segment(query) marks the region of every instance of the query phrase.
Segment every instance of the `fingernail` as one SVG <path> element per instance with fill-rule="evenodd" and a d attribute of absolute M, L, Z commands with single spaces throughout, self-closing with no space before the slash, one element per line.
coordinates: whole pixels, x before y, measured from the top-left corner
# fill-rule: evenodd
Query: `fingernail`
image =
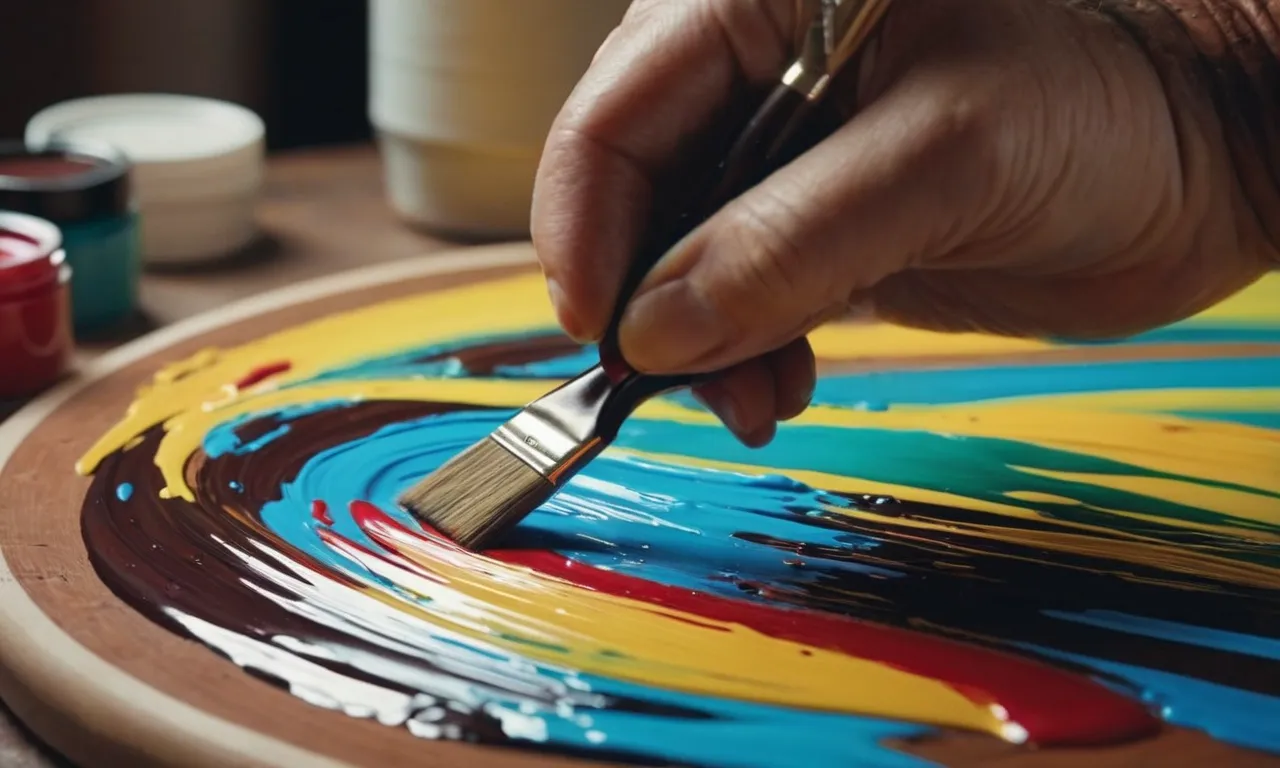
<path fill-rule="evenodd" d="M 695 367 L 729 343 L 729 332 L 723 319 L 685 279 L 677 279 L 645 290 L 631 301 L 624 315 L 619 331 L 620 342 L 628 361 L 645 372 L 682 372 Z"/>
<path fill-rule="evenodd" d="M 547 277 L 546 282 L 547 291 L 559 322 L 566 334 L 575 340 L 582 340 L 582 332 L 580 323 L 569 307 L 568 299 L 563 289 L 555 279 Z"/>

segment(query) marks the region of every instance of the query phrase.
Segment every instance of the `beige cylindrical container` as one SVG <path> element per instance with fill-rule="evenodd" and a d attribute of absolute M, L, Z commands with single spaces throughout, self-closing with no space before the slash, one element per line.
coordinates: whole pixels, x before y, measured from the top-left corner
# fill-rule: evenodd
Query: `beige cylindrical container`
<path fill-rule="evenodd" d="M 370 116 L 382 151 L 388 200 L 399 215 L 415 225 L 457 235 L 487 238 L 527 236 L 533 181 L 542 147 L 552 120 L 588 66 L 595 51 L 621 19 L 631 0 L 370 0 Z"/>

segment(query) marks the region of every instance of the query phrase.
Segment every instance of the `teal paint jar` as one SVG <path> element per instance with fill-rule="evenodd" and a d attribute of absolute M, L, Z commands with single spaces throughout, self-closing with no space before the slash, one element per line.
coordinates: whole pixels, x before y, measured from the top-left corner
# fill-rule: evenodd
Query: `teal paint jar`
<path fill-rule="evenodd" d="M 140 217 L 132 194 L 131 165 L 124 155 L 110 146 L 56 143 L 33 147 L 18 143 L 0 144 L 0 210 L 16 211 L 45 219 L 59 228 L 72 278 L 70 289 L 74 329 L 78 338 L 90 337 L 106 333 L 134 317 L 138 307 L 138 287 L 141 268 Z"/>

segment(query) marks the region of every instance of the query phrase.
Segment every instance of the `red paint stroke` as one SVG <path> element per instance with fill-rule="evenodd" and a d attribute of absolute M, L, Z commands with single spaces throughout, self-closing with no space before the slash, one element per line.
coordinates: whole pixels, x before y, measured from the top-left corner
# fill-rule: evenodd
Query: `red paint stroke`
<path fill-rule="evenodd" d="M 327 526 L 334 526 L 334 521 L 328 510 L 327 504 L 322 500 L 316 499 L 311 502 L 311 516 L 317 521 Z"/>
<path fill-rule="evenodd" d="M 404 526 L 370 503 L 357 501 L 349 506 L 355 523 L 373 540 L 393 553 L 406 541 L 432 555 L 484 572 L 486 559 L 523 567 L 601 593 L 648 603 L 713 621 L 738 624 L 774 638 L 871 661 L 946 684 L 979 706 L 1003 706 L 1009 721 L 1025 728 L 1032 743 L 1047 746 L 1093 746 L 1132 740 L 1152 735 L 1160 729 L 1160 722 L 1140 702 L 1074 672 L 1006 653 L 908 630 L 803 609 L 774 607 L 675 587 L 596 567 L 544 550 L 490 550 L 481 555 L 466 550 L 424 524 L 425 535 Z"/>
<path fill-rule="evenodd" d="M 261 366 L 252 370 L 233 384 L 236 389 L 245 389 L 276 375 L 289 371 L 292 367 L 290 361 L 281 361 Z"/>

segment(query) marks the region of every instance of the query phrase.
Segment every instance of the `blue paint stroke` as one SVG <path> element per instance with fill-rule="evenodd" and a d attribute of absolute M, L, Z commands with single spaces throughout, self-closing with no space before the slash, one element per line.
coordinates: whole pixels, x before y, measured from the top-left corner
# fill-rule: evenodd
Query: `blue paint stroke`
<path fill-rule="evenodd" d="M 519 526 L 519 546 L 551 549 L 601 567 L 691 589 L 700 589 L 731 597 L 744 596 L 731 580 L 741 576 L 764 582 L 817 580 L 835 571 L 896 579 L 900 571 L 857 563 L 805 558 L 805 567 L 786 564 L 796 557 L 763 545 L 732 538 L 734 532 L 745 528 L 777 538 L 803 541 L 840 551 L 869 550 L 879 545 L 875 540 L 841 531 L 816 529 L 787 510 L 817 511 L 832 506 L 848 506 L 849 501 L 780 477 L 762 479 L 734 473 L 703 471 L 607 452 Z M 384 426 L 370 436 L 316 453 L 281 491 L 281 498 L 262 507 L 263 522 L 305 553 L 330 564 L 337 555 L 314 534 L 319 523 L 308 514 L 312 499 L 324 500 L 334 518 L 333 529 L 353 541 L 376 548 L 344 510 L 352 499 L 368 500 L 408 527 L 419 523 L 395 502 L 402 492 L 457 453 L 489 433 L 511 413 L 507 411 L 469 411 L 435 415 Z M 700 562 L 706 570 L 689 572 L 690 561 Z M 368 579 L 379 578 L 353 564 Z"/>
<path fill-rule="evenodd" d="M 1127 346 L 1171 344 L 1272 343 L 1280 342 L 1280 327 L 1257 327 L 1226 322 L 1193 318 L 1189 320 L 1123 339 L 1091 342 L 1078 340 L 1065 342 L 1079 346 Z"/>
<path fill-rule="evenodd" d="M 132 497 L 134 488 L 132 484 L 127 482 L 122 482 L 117 487 L 115 493 L 117 499 L 123 502 L 127 502 Z"/>
<path fill-rule="evenodd" d="M 915 405 L 950 405 L 1012 398 L 1122 391 L 1185 389 L 1258 389 L 1280 387 L 1280 358 L 1209 358 L 1181 360 L 1107 361 L 1089 363 L 1023 366 L 1013 365 L 992 365 L 979 370 L 969 367 L 946 369 L 883 371 L 825 377 L 819 380 L 814 397 L 815 404 L 854 408 L 864 403 L 884 402 Z"/>
<path fill-rule="evenodd" d="M 1090 610 L 1076 613 L 1048 610 L 1044 614 L 1058 619 L 1080 623 L 1111 630 L 1235 653 L 1280 661 L 1280 640 L 1169 621 L 1102 610 Z"/>
<path fill-rule="evenodd" d="M 343 400 L 325 400 L 312 403 L 290 405 L 271 410 L 269 415 L 282 424 L 263 435 L 246 443 L 239 437 L 238 430 L 263 416 L 262 412 L 243 414 L 215 426 L 208 431 L 202 441 L 202 449 L 209 458 L 216 459 L 226 454 L 247 455 L 264 447 L 288 432 L 287 422 L 316 413 L 337 409 L 350 404 Z"/>

